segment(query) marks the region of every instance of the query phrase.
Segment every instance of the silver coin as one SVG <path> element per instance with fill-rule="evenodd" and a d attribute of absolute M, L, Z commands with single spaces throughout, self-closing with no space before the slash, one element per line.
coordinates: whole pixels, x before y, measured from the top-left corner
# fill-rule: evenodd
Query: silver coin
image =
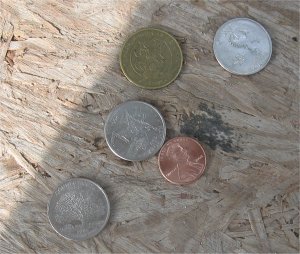
<path fill-rule="evenodd" d="M 118 106 L 109 114 L 104 128 L 105 136 L 108 145 L 114 154 L 123 159 L 130 161 L 139 161 L 147 159 L 155 155 L 159 150 L 165 141 L 166 131 L 165 121 L 159 111 L 151 105 L 147 103 L 139 101 L 128 101 Z"/>
<path fill-rule="evenodd" d="M 264 68 L 270 60 L 272 52 L 272 42 L 268 33 L 262 25 L 255 21 L 247 18 L 235 18 L 224 23 L 217 31 L 214 38 L 213 48 L 216 59 L 222 67 L 233 74 L 244 75 L 249 75 L 258 72 Z"/>
<path fill-rule="evenodd" d="M 48 216 L 50 223 L 56 232 L 67 239 L 74 240 L 85 240 L 97 235 L 105 226 L 109 218 L 110 212 L 110 204 L 107 196 L 103 189 L 97 184 L 90 180 L 82 178 L 74 178 L 65 182 L 55 190 L 48 205 Z"/>

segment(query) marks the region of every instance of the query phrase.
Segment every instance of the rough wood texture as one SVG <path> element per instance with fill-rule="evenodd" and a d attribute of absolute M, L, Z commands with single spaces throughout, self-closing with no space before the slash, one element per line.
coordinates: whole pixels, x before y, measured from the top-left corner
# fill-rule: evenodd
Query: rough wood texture
<path fill-rule="evenodd" d="M 53 253 L 58 252 L 284 252 L 299 252 L 299 170 L 298 148 L 299 120 L 299 1 L 147 1 L 67 0 L 23 1 L 0 0 L 0 72 L 1 76 L 0 105 L 0 253 L 23 252 Z M 158 107 L 166 119 L 168 138 L 180 135 L 192 135 L 205 145 L 208 156 L 208 165 L 205 175 L 194 184 L 184 187 L 168 184 L 160 174 L 157 165 L 157 157 L 141 163 L 125 162 L 115 157 L 109 150 L 104 140 L 103 127 L 107 115 L 114 106 L 129 99 L 145 100 Z M 65 241 L 52 230 L 47 220 L 46 207 L 52 192 L 61 181 L 76 176 L 88 177 L 101 184 L 107 192 L 112 203 L 112 212 L 109 224 L 101 234 L 93 239 L 81 242 Z M 179 41 L 184 53 L 184 66 L 179 78 L 165 89 L 153 91 L 143 90 L 131 85 L 120 71 L 118 60 L 121 46 L 127 36 L 139 28 L 150 25 L 160 26 L 173 34 Z M 268 66 L 258 74 L 244 77 L 232 75 L 221 68 L 215 59 L 212 50 L 213 37 L 218 27 L 232 17 L 249 17 L 263 23 L 273 39 L 273 56 Z"/>

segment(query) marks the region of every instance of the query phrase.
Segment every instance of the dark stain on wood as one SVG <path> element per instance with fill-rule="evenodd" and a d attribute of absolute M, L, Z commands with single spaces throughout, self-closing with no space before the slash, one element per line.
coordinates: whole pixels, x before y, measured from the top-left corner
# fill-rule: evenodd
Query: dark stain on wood
<path fill-rule="evenodd" d="M 218 147 L 227 152 L 235 152 L 240 149 L 233 145 L 233 139 L 234 137 L 233 130 L 228 124 L 223 122 L 222 117 L 214 108 L 210 108 L 204 103 L 199 104 L 200 114 L 191 114 L 190 118 L 185 115 L 183 118 L 183 124 L 181 127 L 181 133 L 190 136 L 194 137 L 214 150 Z"/>

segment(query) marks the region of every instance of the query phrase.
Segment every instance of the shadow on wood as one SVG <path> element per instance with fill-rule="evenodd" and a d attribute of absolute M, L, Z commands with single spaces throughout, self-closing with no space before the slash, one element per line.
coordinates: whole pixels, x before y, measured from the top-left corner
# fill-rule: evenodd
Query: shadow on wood
<path fill-rule="evenodd" d="M 298 79 L 299 75 L 299 3 L 295 1 L 239 1 L 219 3 L 210 1 L 70 1 L 14 2 L 3 0 L 1 4 L 0 72 L 1 76 L 0 111 L 0 136 L 1 144 L 0 173 L 0 253 L 23 252 L 183 252 L 299 252 L 299 161 L 298 157 L 299 103 Z M 117 104 L 130 99 L 140 99 L 155 105 L 166 119 L 168 138 L 183 135 L 195 136 L 204 145 L 209 156 L 208 167 L 204 176 L 194 184 L 185 187 L 169 185 L 159 173 L 156 156 L 146 161 L 133 163 L 120 160 L 109 151 L 104 139 L 103 127 L 108 113 Z M 125 38 L 139 28 L 152 25 L 163 27 L 174 35 L 180 43 L 184 54 L 184 67 L 177 80 L 164 89 L 151 91 L 139 89 L 128 82 L 119 68 L 118 55 Z M 72 177 L 86 177 L 100 184 L 107 192 L 112 204 L 110 221 L 102 233 L 90 240 L 78 242 L 64 240 L 53 231 L 47 219 L 47 204 L 54 189 L 63 181 Z M 274 53 L 269 65 L 260 73 L 245 77 L 232 75 L 222 69 L 214 58 L 212 50 L 213 36 L 218 27 L 227 20 L 239 16 L 252 18 L 263 24 L 270 33 L 273 41 Z"/>

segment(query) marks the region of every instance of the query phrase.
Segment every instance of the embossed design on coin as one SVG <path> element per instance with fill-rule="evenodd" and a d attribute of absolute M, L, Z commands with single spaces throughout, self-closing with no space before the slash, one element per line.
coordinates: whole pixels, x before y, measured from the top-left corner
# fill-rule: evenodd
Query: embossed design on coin
<path fill-rule="evenodd" d="M 74 178 L 65 182 L 55 190 L 48 205 L 48 217 L 52 226 L 58 234 L 68 239 L 75 240 L 84 240 L 92 237 L 98 234 L 105 226 L 108 220 L 110 212 L 110 205 L 107 196 L 102 188 L 98 185 L 90 180 L 82 178 Z"/>
<path fill-rule="evenodd" d="M 130 161 L 139 161 L 147 159 L 155 155 L 164 143 L 166 132 L 166 128 L 164 120 L 158 110 L 151 105 L 147 103 L 139 101 L 127 101 L 118 106 L 108 115 L 104 129 L 106 141 L 112 152 L 121 158 Z"/>
<path fill-rule="evenodd" d="M 154 28 L 146 28 L 138 31 L 128 38 L 123 47 L 120 58 L 121 69 L 127 78 L 136 85 L 143 88 L 154 89 L 163 87 L 171 83 L 178 75 L 182 66 L 182 60 L 183 58 L 181 49 L 176 39 L 167 32 Z"/>
<path fill-rule="evenodd" d="M 169 182 L 176 184 L 188 184 L 193 182 L 201 176 L 204 172 L 206 164 L 206 156 L 203 148 L 195 139 L 187 137 L 177 137 L 168 141 L 162 148 L 159 154 L 159 167 L 162 174 Z"/>
<path fill-rule="evenodd" d="M 240 75 L 249 75 L 260 71 L 267 65 L 271 57 L 272 51 L 272 42 L 268 33 L 264 28 L 264 27 L 255 21 L 247 18 L 236 18 L 226 22 L 218 29 L 214 38 L 213 48 L 216 59 L 223 68 L 232 73 Z"/>

